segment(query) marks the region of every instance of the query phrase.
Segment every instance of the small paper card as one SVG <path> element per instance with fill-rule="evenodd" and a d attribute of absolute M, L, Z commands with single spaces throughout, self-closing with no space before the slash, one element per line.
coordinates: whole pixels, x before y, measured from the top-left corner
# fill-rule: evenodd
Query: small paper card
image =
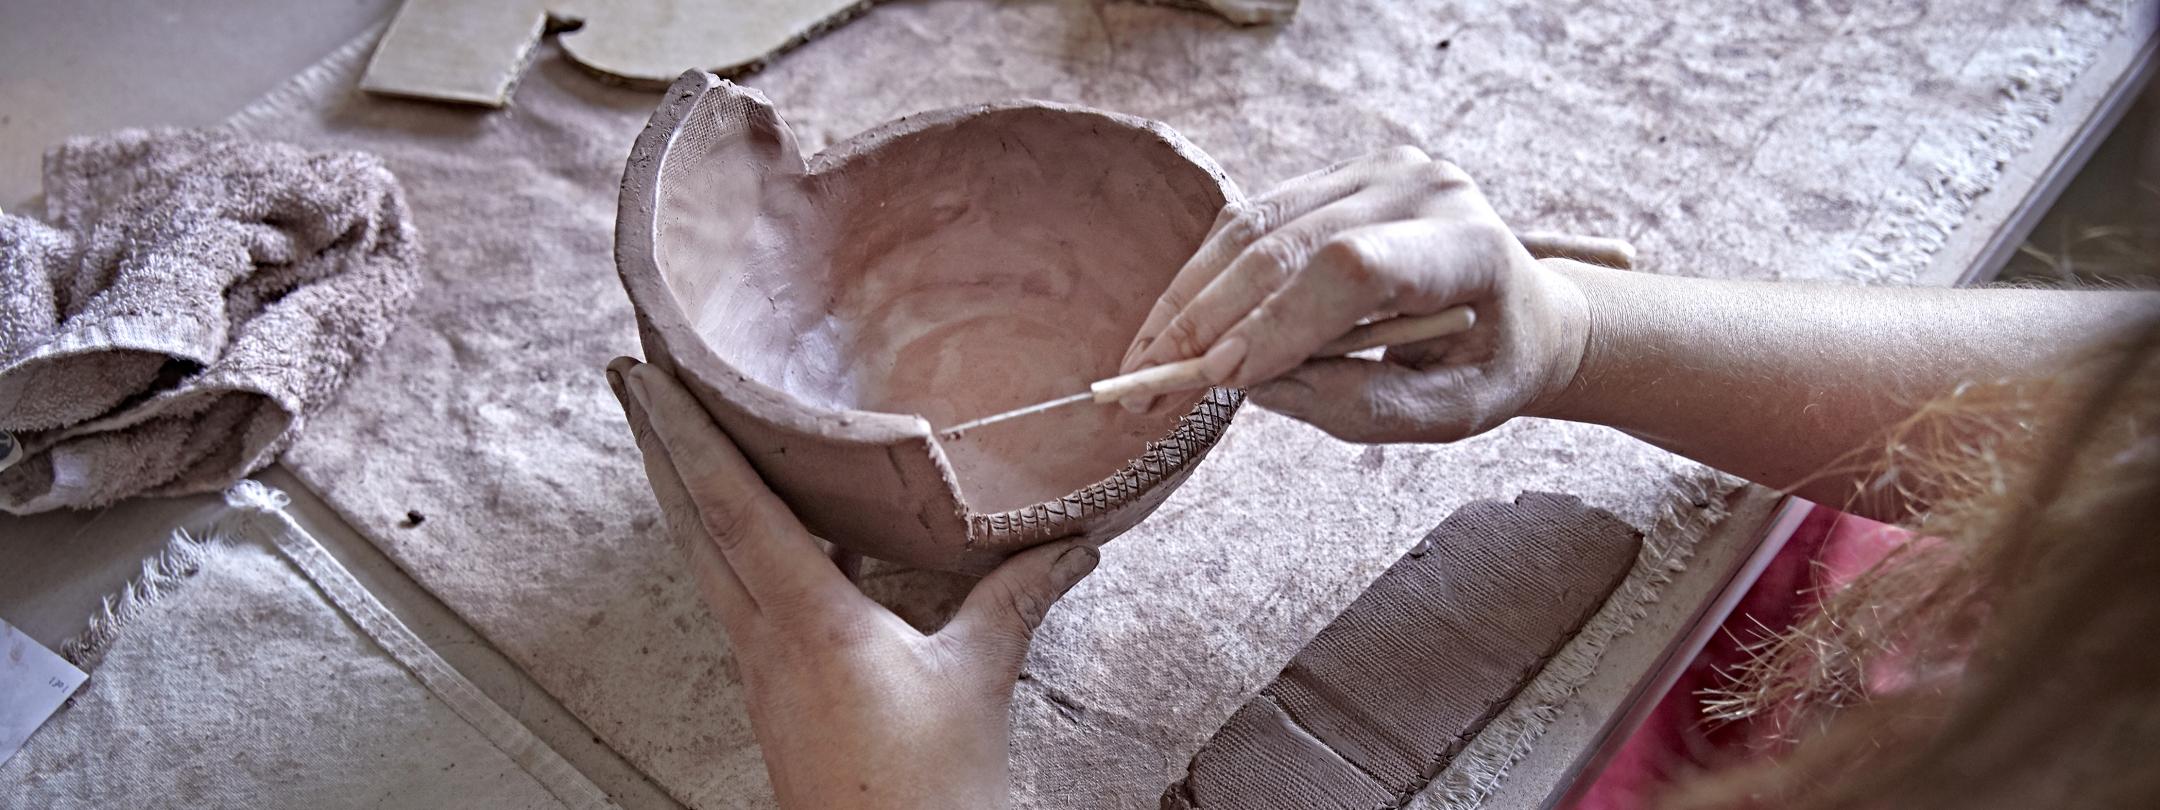
<path fill-rule="evenodd" d="M 33 732 L 73 694 L 87 678 L 83 672 L 4 621 L 0 619 L 0 763 L 10 759 Z"/>

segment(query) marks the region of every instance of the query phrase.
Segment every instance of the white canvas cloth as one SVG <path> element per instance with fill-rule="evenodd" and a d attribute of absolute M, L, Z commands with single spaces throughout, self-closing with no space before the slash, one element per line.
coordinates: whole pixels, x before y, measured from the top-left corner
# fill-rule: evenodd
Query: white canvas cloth
<path fill-rule="evenodd" d="M 604 794 L 421 643 L 282 511 L 283 495 L 249 480 L 227 495 L 233 509 L 203 541 L 180 535 L 62 652 L 91 673 L 83 689 L 0 768 L 0 806 L 76 809 L 265 807 L 346 808 L 594 808 L 611 806 Z"/>
<path fill-rule="evenodd" d="M 1432 4 L 1355 0 L 1306 4 L 1287 27 L 1239 29 L 1207 15 L 1125 3 L 910 0 L 884 4 L 743 80 L 771 98 L 810 150 L 917 110 L 1020 96 L 1075 102 L 1166 121 L 1216 158 L 1242 187 L 1254 190 L 1340 159 L 1406 142 L 1465 166 L 1513 226 L 1623 237 L 1639 246 L 1648 273 L 1895 283 L 1912 278 L 2124 19 L 2118 5 L 1994 0 L 1930 7 L 1885 2 L 1745 8 L 1704 0 L 1557 7 L 1533 0 Z M 352 89 L 367 45 L 356 44 L 233 121 L 246 134 L 379 153 L 406 185 L 417 224 L 431 237 L 425 296 L 408 322 L 285 461 L 350 521 L 627 758 L 683 802 L 699 808 L 769 807 L 770 795 L 725 646 L 670 549 L 601 365 L 638 347 L 610 254 L 614 204 L 627 150 L 656 97 L 603 84 L 543 46 L 506 112 L 487 112 L 364 96 Z M 1210 733 L 1406 548 L 1464 502 L 1537 490 L 1571 493 L 1648 531 L 1645 554 L 1613 602 L 1442 779 L 1452 805 L 1478 801 L 1688 554 L 1730 482 L 1608 429 L 1530 420 L 1455 446 L 1352 447 L 1253 407 L 1159 513 L 1104 549 L 1102 567 L 1070 595 L 1042 629 L 1015 706 L 1015 742 L 1022 804 L 1035 807 L 1151 807 Z M 938 578 L 886 572 L 872 584 L 882 593 L 918 593 Z"/>

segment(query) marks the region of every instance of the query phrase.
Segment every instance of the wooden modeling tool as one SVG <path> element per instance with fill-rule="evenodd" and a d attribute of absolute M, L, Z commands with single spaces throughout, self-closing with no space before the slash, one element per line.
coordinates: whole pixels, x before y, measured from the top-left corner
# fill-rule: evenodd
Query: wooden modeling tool
<path fill-rule="evenodd" d="M 959 440 L 967 431 L 1084 402 L 1111 404 L 1130 398 L 1150 397 L 1212 386 L 1203 371 L 1201 357 L 1149 368 L 1091 383 L 1087 391 L 973 420 L 938 431 L 940 440 Z M 1396 317 L 1361 325 L 1323 346 L 1311 356 L 1315 359 L 1337 357 L 1368 349 L 1415 342 L 1460 333 L 1475 325 L 1475 311 L 1468 306 L 1457 306 L 1432 315 Z"/>

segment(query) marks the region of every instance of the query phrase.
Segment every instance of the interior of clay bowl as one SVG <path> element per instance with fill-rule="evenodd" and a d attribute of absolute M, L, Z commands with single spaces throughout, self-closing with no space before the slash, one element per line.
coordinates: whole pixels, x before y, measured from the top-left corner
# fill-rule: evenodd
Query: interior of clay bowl
<path fill-rule="evenodd" d="M 698 334 L 739 371 L 812 407 L 919 414 L 939 428 L 1078 391 L 1116 372 L 1123 352 L 1159 294 L 1205 235 L 1222 201 L 1220 185 L 1155 135 L 1097 114 L 1022 105 L 891 125 L 820 155 L 808 175 L 671 185 L 661 201 L 658 265 Z M 1111 476 L 1169 432 L 1203 394 L 1198 391 L 1139 415 L 1115 406 L 1080 405 L 982 429 L 943 444 L 968 509 L 978 514 L 1007 511 L 1059 498 Z M 741 259 L 720 273 L 710 259 L 720 248 Z"/>

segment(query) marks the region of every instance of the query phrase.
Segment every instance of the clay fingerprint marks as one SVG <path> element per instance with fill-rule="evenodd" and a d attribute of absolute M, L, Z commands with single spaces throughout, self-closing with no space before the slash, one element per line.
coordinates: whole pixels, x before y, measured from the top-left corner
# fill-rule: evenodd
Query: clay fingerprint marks
<path fill-rule="evenodd" d="M 844 21 L 870 6 L 868 0 L 716 0 L 712 2 L 674 2 L 670 0 L 406 0 L 381 40 L 362 79 L 361 88 L 372 92 L 498 107 L 507 106 L 518 77 L 551 19 L 570 29 L 558 36 L 566 53 L 579 64 L 617 82 L 662 88 L 688 69 L 702 69 L 728 77 L 757 69 L 770 57 Z"/>
<path fill-rule="evenodd" d="M 1466 505 L 1437 527 L 1294 657 L 1275 681 L 1239 710 L 1194 758 L 1186 778 L 1164 794 L 1164 808 L 1278 808 L 1390 806 L 1425 787 L 1602 604 L 1630 568 L 1642 542 L 1640 533 L 1614 516 L 1566 495 L 1527 492 L 1511 504 L 1485 500 Z"/>

